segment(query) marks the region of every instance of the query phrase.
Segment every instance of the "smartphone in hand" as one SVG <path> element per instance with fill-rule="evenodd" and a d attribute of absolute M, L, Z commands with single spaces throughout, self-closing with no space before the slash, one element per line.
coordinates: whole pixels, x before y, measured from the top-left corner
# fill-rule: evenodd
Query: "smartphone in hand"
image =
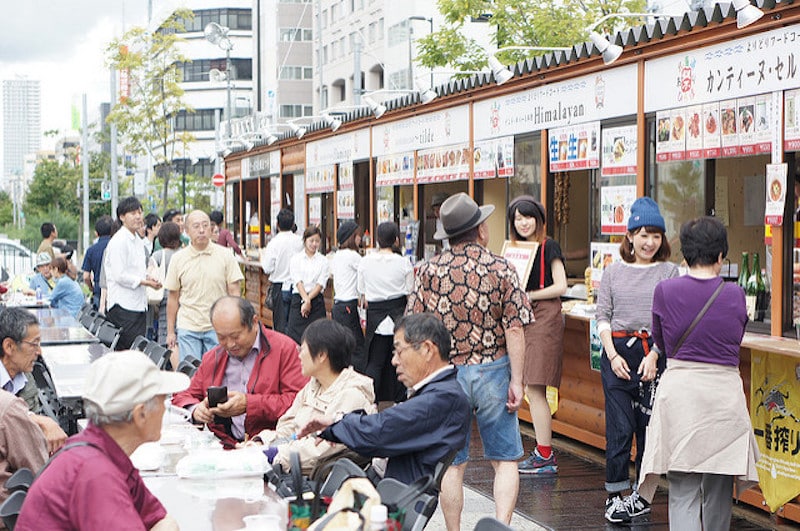
<path fill-rule="evenodd" d="M 218 405 L 227 401 L 227 386 L 210 386 L 207 390 L 208 403 L 210 408 L 216 407 Z"/>

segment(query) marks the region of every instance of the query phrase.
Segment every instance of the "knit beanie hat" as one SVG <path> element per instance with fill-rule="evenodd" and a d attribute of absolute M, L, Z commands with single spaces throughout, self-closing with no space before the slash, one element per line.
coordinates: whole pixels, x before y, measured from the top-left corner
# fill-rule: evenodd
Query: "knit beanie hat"
<path fill-rule="evenodd" d="M 337 240 L 339 247 L 358 229 L 358 225 L 354 221 L 348 220 L 342 223 L 339 228 L 337 232 Z"/>
<path fill-rule="evenodd" d="M 641 197 L 636 200 L 631 207 L 627 228 L 628 231 L 633 231 L 642 227 L 650 226 L 659 228 L 663 231 L 666 231 L 665 221 L 660 212 L 658 206 L 654 200 L 648 197 Z"/>

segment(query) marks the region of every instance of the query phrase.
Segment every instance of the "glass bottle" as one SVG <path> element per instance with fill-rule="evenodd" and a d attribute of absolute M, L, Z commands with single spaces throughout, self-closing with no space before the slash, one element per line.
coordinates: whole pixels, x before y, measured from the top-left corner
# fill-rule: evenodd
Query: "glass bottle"
<path fill-rule="evenodd" d="M 746 290 L 747 282 L 750 276 L 749 267 L 748 253 L 743 251 L 742 257 L 737 284 L 744 290 Z"/>
<path fill-rule="evenodd" d="M 754 320 L 763 322 L 766 308 L 766 290 L 761 271 L 759 257 L 759 253 L 753 253 L 753 264 L 752 271 L 748 280 L 746 295 L 755 297 L 755 307 Z"/>

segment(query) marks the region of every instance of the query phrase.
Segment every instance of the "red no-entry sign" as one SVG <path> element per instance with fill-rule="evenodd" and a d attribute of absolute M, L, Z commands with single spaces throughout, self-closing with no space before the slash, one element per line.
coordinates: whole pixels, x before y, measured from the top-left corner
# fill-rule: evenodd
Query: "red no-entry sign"
<path fill-rule="evenodd" d="M 220 174 L 215 174 L 212 178 L 212 184 L 217 187 L 221 187 L 225 184 L 225 179 L 224 175 Z"/>

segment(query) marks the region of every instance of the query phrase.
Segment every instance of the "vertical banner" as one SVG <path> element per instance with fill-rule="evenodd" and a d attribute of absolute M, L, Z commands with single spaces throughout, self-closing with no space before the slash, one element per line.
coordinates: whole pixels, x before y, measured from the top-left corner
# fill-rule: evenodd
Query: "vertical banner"
<path fill-rule="evenodd" d="M 757 463 L 760 487 L 766 502 L 772 512 L 800 494 L 800 377 L 800 366 L 797 359 L 772 353 L 767 353 L 753 349 L 751 364 L 751 421 L 761 456 Z"/>
<path fill-rule="evenodd" d="M 277 233 L 277 217 L 281 207 L 281 179 L 279 175 L 274 177 L 270 177 L 270 215 L 269 224 L 272 229 L 271 231 L 273 235 Z"/>

